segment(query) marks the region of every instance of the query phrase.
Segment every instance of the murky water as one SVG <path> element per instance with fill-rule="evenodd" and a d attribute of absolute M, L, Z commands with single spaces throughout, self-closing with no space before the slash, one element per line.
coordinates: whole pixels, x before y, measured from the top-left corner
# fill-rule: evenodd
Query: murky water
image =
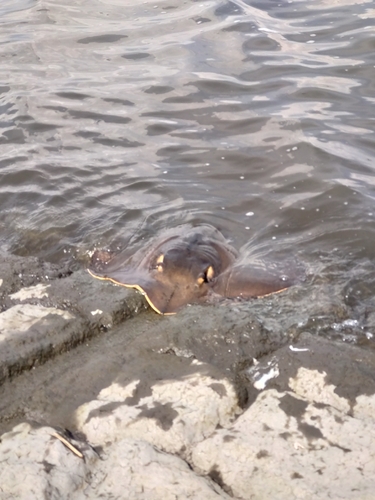
<path fill-rule="evenodd" d="M 304 310 L 301 327 L 343 340 L 367 343 L 375 326 L 373 289 L 375 284 L 375 180 L 373 162 L 375 146 L 375 10 L 372 0 L 208 1 L 60 0 L 3 0 L 0 9 L 0 180 L 0 241 L 7 250 L 24 255 L 34 254 L 55 261 L 102 245 L 121 244 L 157 233 L 159 229 L 187 222 L 209 222 L 223 231 L 243 253 L 276 259 L 297 258 L 308 268 L 308 280 L 299 297 L 297 316 Z M 291 312 L 297 297 L 283 298 Z"/>

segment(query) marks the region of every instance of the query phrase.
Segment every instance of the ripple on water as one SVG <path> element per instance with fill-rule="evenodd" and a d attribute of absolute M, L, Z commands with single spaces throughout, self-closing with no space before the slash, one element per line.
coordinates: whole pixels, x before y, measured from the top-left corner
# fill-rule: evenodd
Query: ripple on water
<path fill-rule="evenodd" d="M 373 284 L 375 189 L 373 160 L 374 144 L 374 30 L 372 2 L 352 0 L 287 3 L 230 1 L 178 2 L 118 2 L 51 0 L 45 10 L 32 0 L 2 1 L 0 47 L 0 206 L 3 217 L 0 226 L 0 242 L 16 253 L 39 255 L 57 261 L 66 253 L 84 252 L 96 245 L 125 244 L 136 234 L 145 238 L 164 227 L 186 222 L 210 222 L 241 248 L 245 258 L 292 259 L 297 255 L 308 266 L 311 279 L 302 296 L 292 296 L 309 318 L 301 318 L 301 323 L 319 331 L 317 324 L 341 325 L 346 321 L 359 321 L 351 327 L 359 339 L 372 325 L 370 289 Z M 327 323 L 321 309 L 330 298 L 332 320 Z M 293 309 L 290 297 L 283 305 Z"/>

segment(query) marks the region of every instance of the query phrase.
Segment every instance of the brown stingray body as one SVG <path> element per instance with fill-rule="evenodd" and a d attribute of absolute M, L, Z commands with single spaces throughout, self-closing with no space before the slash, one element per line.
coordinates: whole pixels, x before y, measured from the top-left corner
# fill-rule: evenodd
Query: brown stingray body
<path fill-rule="evenodd" d="M 238 253 L 217 229 L 209 225 L 202 225 L 195 227 L 184 225 L 165 232 L 159 237 L 150 242 L 148 247 L 140 249 L 129 259 L 120 254 L 106 261 L 106 254 L 102 252 L 95 252 L 88 272 L 96 278 L 110 281 L 119 285 L 137 289 L 143 293 L 151 307 L 158 313 L 168 315 L 173 314 L 184 305 L 202 301 L 215 294 L 230 298 L 246 298 L 258 297 L 281 291 L 293 283 L 287 277 L 278 277 L 269 273 L 265 269 L 246 267 L 236 264 Z"/>

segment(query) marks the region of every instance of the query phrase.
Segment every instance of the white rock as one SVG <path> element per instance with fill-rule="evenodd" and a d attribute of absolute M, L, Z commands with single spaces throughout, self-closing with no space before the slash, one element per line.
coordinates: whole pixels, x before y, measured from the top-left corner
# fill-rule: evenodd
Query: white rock
<path fill-rule="evenodd" d="M 318 403 L 328 404 L 346 413 L 350 411 L 350 402 L 345 398 L 338 396 L 335 392 L 336 387 L 326 383 L 326 373 L 302 367 L 298 369 L 297 376 L 289 379 L 289 386 L 296 394 L 309 400 Z"/>
<path fill-rule="evenodd" d="M 356 398 L 356 403 L 353 408 L 353 417 L 369 420 L 371 422 L 375 423 L 375 395 L 361 395 Z"/>
<path fill-rule="evenodd" d="M 46 427 L 34 428 L 26 422 L 14 428 L 11 432 L 2 435 L 0 441 L 0 499 L 5 500 L 11 499 L 24 500 L 39 500 L 44 497 L 53 500 L 71 498 L 74 491 L 85 486 L 89 470 L 88 463 L 97 459 L 93 451 L 86 453 L 85 461 L 77 456 L 52 435 L 56 432 L 54 428 Z"/>
<path fill-rule="evenodd" d="M 209 481 L 195 474 L 184 461 L 177 457 L 161 452 L 142 440 L 125 439 L 115 444 L 108 449 L 108 455 L 93 469 L 90 484 L 83 492 L 79 492 L 73 496 L 71 500 L 85 500 L 90 499 L 95 500 L 99 498 L 118 500 L 184 500 L 188 499 L 195 500 L 209 500 L 230 499 L 227 495 Z"/>
<path fill-rule="evenodd" d="M 192 452 L 192 464 L 199 473 L 206 474 L 214 472 L 219 477 L 225 488 L 238 498 L 256 500 L 275 499 L 279 500 L 304 499 L 326 500 L 328 498 L 351 500 L 369 500 L 374 498 L 375 484 L 375 430 L 372 424 L 346 415 L 334 408 L 324 404 L 320 405 L 310 404 L 305 400 L 290 393 L 280 393 L 272 389 L 261 393 L 253 404 L 235 423 L 231 428 L 218 430 L 214 435 L 197 445 Z"/>
<path fill-rule="evenodd" d="M 45 307 L 37 305 L 23 304 L 18 304 L 8 309 L 0 314 L 0 342 L 13 335 L 16 333 L 21 333 L 26 331 L 35 324 L 50 314 L 59 316 L 67 320 L 75 317 L 67 311 L 66 311 L 51 307 Z"/>
<path fill-rule="evenodd" d="M 144 395 L 134 399 L 138 387 L 142 382 L 134 381 L 124 387 L 116 383 L 102 390 L 97 400 L 85 404 L 76 411 L 76 419 L 78 427 L 94 445 L 101 445 L 127 437 L 146 440 L 158 448 L 171 453 L 178 453 L 187 456 L 191 447 L 214 432 L 217 426 L 228 427 L 236 415 L 240 413 L 234 388 L 228 380 L 224 379 L 219 380 L 198 372 L 179 380 L 167 380 L 156 382 Z"/>
<path fill-rule="evenodd" d="M 44 297 L 48 297 L 47 289 L 52 285 L 45 285 L 40 283 L 34 286 L 24 288 L 15 293 L 10 295 L 11 300 L 18 300 L 23 301 L 32 298 L 37 298 L 39 299 Z"/>
<path fill-rule="evenodd" d="M 84 500 L 102 498 L 137 500 L 177 500 L 194 499 L 217 500 L 229 498 L 219 487 L 209 480 L 196 475 L 182 459 L 159 451 L 144 441 L 131 440 L 123 440 L 108 448 L 101 458 L 87 445 L 80 443 L 83 457 L 78 456 L 55 437 L 55 429 L 48 427 L 35 428 L 25 422 L 0 437 L 0 500 L 39 500 L 44 497 L 50 500 L 68 499 L 73 500 Z M 74 447 L 78 448 L 77 443 L 70 439 Z"/>

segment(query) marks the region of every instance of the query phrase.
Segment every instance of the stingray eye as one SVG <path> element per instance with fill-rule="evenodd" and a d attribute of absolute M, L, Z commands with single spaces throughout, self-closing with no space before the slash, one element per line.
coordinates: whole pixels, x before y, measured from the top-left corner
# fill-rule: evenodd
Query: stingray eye
<path fill-rule="evenodd" d="M 162 253 L 157 259 L 155 268 L 160 272 L 164 271 L 163 270 L 164 255 Z"/>
<path fill-rule="evenodd" d="M 203 275 L 200 276 L 197 280 L 198 285 L 202 285 L 203 283 L 207 283 L 211 281 L 214 277 L 214 270 L 212 266 L 209 266 L 206 270 Z"/>
<path fill-rule="evenodd" d="M 212 280 L 214 277 L 214 270 L 212 266 L 209 266 L 206 271 L 205 275 L 206 279 L 207 282 L 212 281 Z"/>

